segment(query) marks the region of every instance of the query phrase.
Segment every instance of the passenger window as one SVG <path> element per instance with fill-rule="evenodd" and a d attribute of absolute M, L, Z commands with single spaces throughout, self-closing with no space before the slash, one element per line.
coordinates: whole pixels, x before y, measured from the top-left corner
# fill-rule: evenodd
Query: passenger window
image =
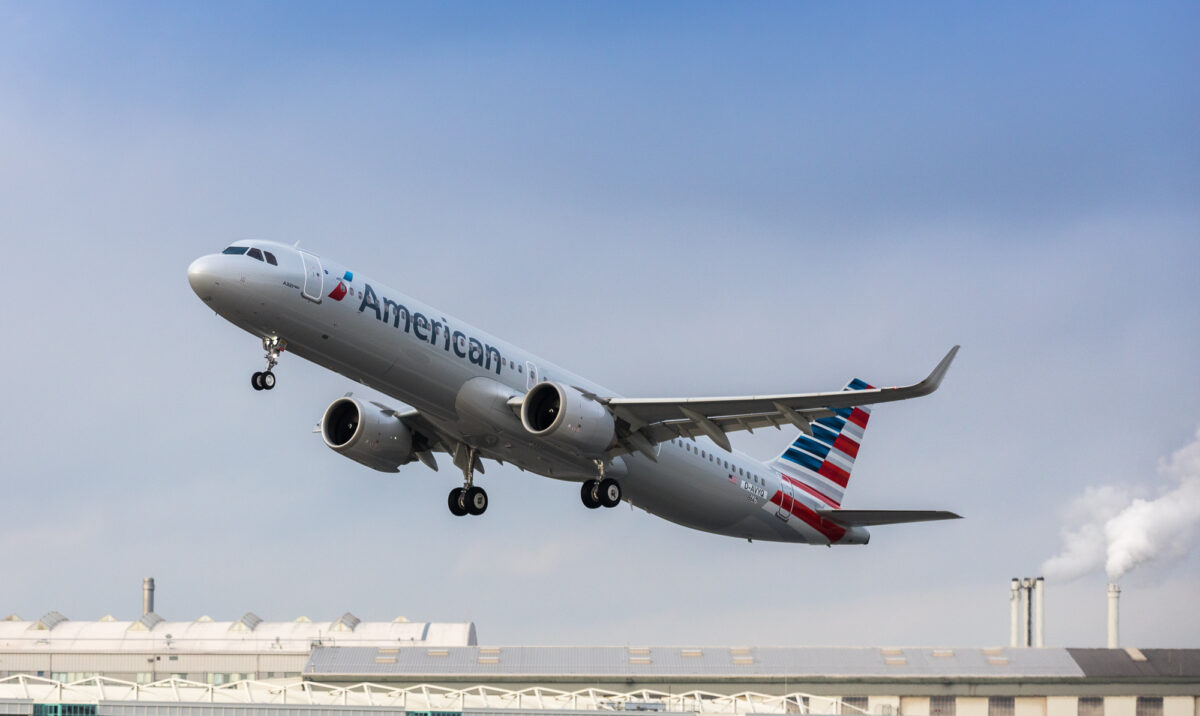
<path fill-rule="evenodd" d="M 278 266 L 276 258 L 273 253 L 265 251 L 264 252 L 267 263 L 274 266 Z"/>
<path fill-rule="evenodd" d="M 231 246 L 227 248 L 221 253 L 232 255 L 238 255 L 246 253 L 249 247 Z"/>
<path fill-rule="evenodd" d="M 247 253 L 248 256 L 257 260 L 262 261 L 264 260 L 262 253 L 259 249 L 255 248 L 251 248 Z"/>

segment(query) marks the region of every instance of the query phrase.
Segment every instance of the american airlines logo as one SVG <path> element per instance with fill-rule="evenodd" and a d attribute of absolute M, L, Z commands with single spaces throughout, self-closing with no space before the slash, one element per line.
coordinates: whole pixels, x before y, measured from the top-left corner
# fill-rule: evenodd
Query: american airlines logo
<path fill-rule="evenodd" d="M 444 350 L 499 375 L 505 362 L 498 349 L 470 336 L 459 330 L 452 330 L 445 318 L 438 320 L 429 318 L 418 312 L 411 312 L 403 305 L 386 297 L 379 299 L 370 284 L 365 284 L 363 291 L 363 298 L 358 310 L 362 314 L 371 309 L 376 319 L 397 329 L 403 328 L 404 333 L 410 333 L 419 340 L 438 347 L 440 341 Z M 343 295 L 336 297 L 331 293 L 330 297 L 339 300 L 346 294 L 345 287 L 338 283 Z"/>

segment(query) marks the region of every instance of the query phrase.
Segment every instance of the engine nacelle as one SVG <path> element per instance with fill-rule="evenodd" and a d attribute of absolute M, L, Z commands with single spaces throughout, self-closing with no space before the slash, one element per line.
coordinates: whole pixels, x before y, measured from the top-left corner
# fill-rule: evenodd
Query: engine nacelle
<path fill-rule="evenodd" d="M 321 434 L 326 445 L 339 453 L 373 469 L 385 472 L 397 472 L 398 466 L 415 460 L 412 433 L 399 419 L 372 404 L 364 404 L 352 397 L 343 397 L 332 402 L 324 413 L 321 422 Z"/>
<path fill-rule="evenodd" d="M 526 395 L 521 405 L 521 418 L 523 426 L 529 433 L 589 457 L 600 457 L 613 444 L 615 435 L 615 421 L 604 406 L 583 396 L 579 391 L 572 387 L 553 382 L 543 382 L 534 386 Z"/>

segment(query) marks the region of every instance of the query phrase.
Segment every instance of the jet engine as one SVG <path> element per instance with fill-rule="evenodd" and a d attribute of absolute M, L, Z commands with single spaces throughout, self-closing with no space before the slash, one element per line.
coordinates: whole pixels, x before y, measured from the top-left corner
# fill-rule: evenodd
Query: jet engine
<path fill-rule="evenodd" d="M 324 412 L 321 422 L 321 434 L 326 445 L 339 453 L 373 469 L 385 472 L 397 472 L 398 466 L 415 460 L 413 449 L 413 435 L 403 422 L 384 409 L 373 404 L 364 404 L 352 397 L 342 397 L 332 402 Z"/>
<path fill-rule="evenodd" d="M 615 435 L 615 423 L 613 417 L 603 405 L 587 398 L 578 389 L 553 382 L 540 382 L 529 391 L 522 402 L 521 411 L 522 424 L 529 433 L 588 457 L 600 457 L 613 443 Z"/>

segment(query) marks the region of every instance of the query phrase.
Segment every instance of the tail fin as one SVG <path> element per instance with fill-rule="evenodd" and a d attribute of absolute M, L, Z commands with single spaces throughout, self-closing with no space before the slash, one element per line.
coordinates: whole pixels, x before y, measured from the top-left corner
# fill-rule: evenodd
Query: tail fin
<path fill-rule="evenodd" d="M 819 499 L 835 509 L 839 509 L 870 415 L 870 406 L 834 410 L 834 416 L 819 419 L 810 425 L 813 435 L 801 434 L 769 465 L 790 478 L 793 485 Z M 874 387 L 859 379 L 854 379 L 843 390 L 866 390 Z"/>

